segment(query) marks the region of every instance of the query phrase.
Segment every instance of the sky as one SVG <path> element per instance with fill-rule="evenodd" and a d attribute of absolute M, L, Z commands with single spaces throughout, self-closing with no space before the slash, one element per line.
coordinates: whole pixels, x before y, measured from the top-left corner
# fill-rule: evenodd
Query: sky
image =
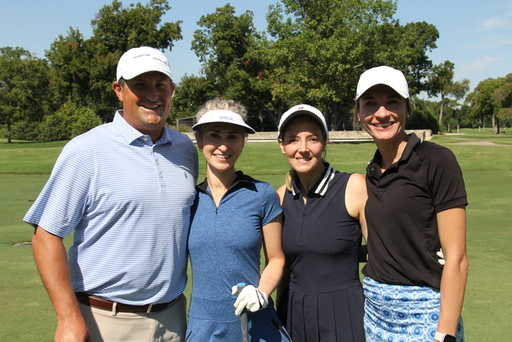
<path fill-rule="evenodd" d="M 448 60 L 455 64 L 455 81 L 469 78 L 471 91 L 482 81 L 488 78 L 503 77 L 512 72 L 512 1 L 508 0 L 398 0 L 398 9 L 395 17 L 403 26 L 407 23 L 424 21 L 437 26 L 440 36 L 436 43 L 438 47 L 427 54 L 435 65 Z M 70 27 L 79 30 L 86 39 L 92 35 L 91 21 L 100 8 L 113 1 L 110 0 L 17 0 L 3 2 L 0 14 L 0 47 L 21 47 L 42 58 L 59 35 L 67 36 Z M 168 0 L 172 8 L 161 19 L 171 22 L 182 20 L 182 30 L 183 40 L 176 42 L 172 51 L 166 53 L 171 65 L 174 78 L 178 80 L 185 75 L 198 75 L 201 68 L 199 60 L 190 48 L 194 31 L 199 29 L 196 23 L 202 15 L 212 13 L 229 2 L 235 9 L 238 16 L 248 10 L 254 13 L 254 25 L 258 31 L 266 30 L 266 15 L 269 5 L 274 4 L 279 0 L 260 0 L 256 1 L 238 0 Z M 127 7 L 135 1 L 123 1 L 123 6 Z M 141 4 L 147 4 L 148 0 L 140 0 Z"/>

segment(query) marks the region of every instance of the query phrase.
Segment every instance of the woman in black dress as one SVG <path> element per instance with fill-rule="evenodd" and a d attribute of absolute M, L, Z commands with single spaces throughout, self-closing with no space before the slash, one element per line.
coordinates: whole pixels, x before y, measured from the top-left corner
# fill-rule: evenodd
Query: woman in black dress
<path fill-rule="evenodd" d="M 365 341 L 365 334 L 363 325 L 364 303 L 362 288 L 359 278 L 358 257 L 363 234 L 366 239 L 366 226 L 363 209 L 367 198 L 364 175 L 339 172 L 322 158 L 328 137 L 328 131 L 323 114 L 317 109 L 308 105 L 297 105 L 282 115 L 279 126 L 279 145 L 291 168 L 286 183 L 278 191 L 284 213 L 283 232 L 283 247 L 286 257 L 286 273 L 278 294 L 278 312 L 294 342 L 329 341 L 358 342 Z"/>

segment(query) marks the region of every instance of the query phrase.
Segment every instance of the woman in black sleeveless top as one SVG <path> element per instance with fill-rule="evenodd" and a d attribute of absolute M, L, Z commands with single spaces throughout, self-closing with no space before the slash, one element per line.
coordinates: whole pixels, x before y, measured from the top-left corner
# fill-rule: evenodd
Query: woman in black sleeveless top
<path fill-rule="evenodd" d="M 352 341 L 356 342 L 366 341 L 363 324 L 364 304 L 362 288 L 359 278 L 358 257 L 362 236 L 366 229 L 364 217 L 364 207 L 366 200 L 366 192 L 364 175 L 344 173 L 333 169 L 322 157 L 328 137 L 328 131 L 323 114 L 316 108 L 306 105 L 298 105 L 283 114 L 279 127 L 279 140 L 281 151 L 286 157 L 292 169 L 288 175 L 287 182 L 278 191 L 283 208 L 284 219 L 283 226 L 283 247 L 286 257 L 287 276 L 280 287 L 278 312 L 294 342 L 317 341 Z"/>

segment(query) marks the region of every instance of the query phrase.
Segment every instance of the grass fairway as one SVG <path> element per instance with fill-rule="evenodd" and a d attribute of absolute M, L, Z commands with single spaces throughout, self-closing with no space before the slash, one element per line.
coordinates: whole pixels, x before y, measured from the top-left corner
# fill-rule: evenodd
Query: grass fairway
<path fill-rule="evenodd" d="M 463 170 L 470 204 L 467 209 L 468 217 L 468 252 L 470 259 L 470 271 L 463 313 L 465 324 L 467 341 L 508 341 L 512 314 L 512 271 L 512 254 L 508 248 L 512 243 L 511 213 L 512 201 L 512 134 L 495 135 L 475 130 L 463 130 L 464 135 L 434 136 L 432 141 L 448 147 L 455 153 Z M 32 229 L 20 220 L 43 186 L 64 143 L 18 143 L 8 144 L 0 140 L 0 341 L 51 341 L 55 327 L 55 316 L 34 264 L 30 246 L 12 246 L 31 240 Z M 247 174 L 270 183 L 276 188 L 282 184 L 288 167 L 276 143 L 248 143 L 237 166 Z M 326 158 L 339 170 L 364 173 L 366 163 L 372 158 L 375 148 L 373 143 L 329 144 Z M 201 174 L 200 179 L 204 178 L 204 163 L 201 158 Z M 187 288 L 186 296 L 191 289 Z M 69 238 L 65 240 L 69 245 Z"/>

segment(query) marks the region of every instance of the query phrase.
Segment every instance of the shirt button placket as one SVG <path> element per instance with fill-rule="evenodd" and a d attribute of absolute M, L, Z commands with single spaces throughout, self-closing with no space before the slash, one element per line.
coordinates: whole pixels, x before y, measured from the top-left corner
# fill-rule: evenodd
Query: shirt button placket
<path fill-rule="evenodd" d="M 155 150 L 155 146 L 153 146 L 152 153 L 155 163 L 156 170 L 158 174 L 159 179 L 160 187 L 164 187 L 165 185 L 164 178 L 161 166 L 159 160 L 159 155 Z"/>

